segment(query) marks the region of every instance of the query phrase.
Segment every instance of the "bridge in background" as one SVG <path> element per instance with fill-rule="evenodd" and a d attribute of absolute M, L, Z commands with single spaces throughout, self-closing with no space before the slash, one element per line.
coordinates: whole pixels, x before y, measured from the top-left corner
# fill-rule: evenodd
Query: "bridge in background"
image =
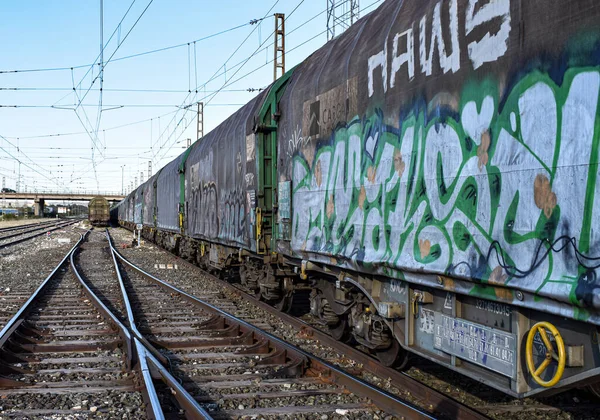
<path fill-rule="evenodd" d="M 114 203 L 121 201 L 126 196 L 116 193 L 105 193 L 79 192 L 71 193 L 49 192 L 19 192 L 15 193 L 1 192 L 0 197 L 4 200 L 34 200 L 34 214 L 37 216 L 43 216 L 43 210 L 46 201 L 60 200 L 77 201 L 88 201 L 95 197 L 102 196 L 108 201 Z"/>

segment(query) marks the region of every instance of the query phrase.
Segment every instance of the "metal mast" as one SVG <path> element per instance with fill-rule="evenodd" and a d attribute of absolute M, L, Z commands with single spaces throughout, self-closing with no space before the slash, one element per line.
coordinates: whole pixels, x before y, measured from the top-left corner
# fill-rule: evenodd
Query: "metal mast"
<path fill-rule="evenodd" d="M 275 15 L 274 50 L 274 81 L 285 74 L 285 14 L 276 13 Z M 279 69 L 281 69 L 281 74 L 279 74 Z"/>
<path fill-rule="evenodd" d="M 197 105 L 198 109 L 197 110 L 197 140 L 201 139 L 203 137 L 204 129 L 203 121 L 204 119 L 204 103 L 202 102 L 198 102 Z"/>
<path fill-rule="evenodd" d="M 327 37 L 328 41 L 332 39 L 337 35 L 341 34 L 343 32 L 358 20 L 360 16 L 360 0 L 327 0 Z"/>

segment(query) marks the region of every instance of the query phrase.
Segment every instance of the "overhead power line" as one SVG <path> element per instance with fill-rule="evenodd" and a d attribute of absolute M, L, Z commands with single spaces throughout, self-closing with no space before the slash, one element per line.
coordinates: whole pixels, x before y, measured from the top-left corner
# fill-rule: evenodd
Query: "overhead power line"
<path fill-rule="evenodd" d="M 152 121 L 179 112 L 177 111 L 171 111 L 171 112 L 153 117 L 103 129 L 102 131 L 111 131 L 127 127 Z M 32 139 L 68 136 L 86 134 L 86 132 L 79 132 L 55 133 L 29 136 L 11 136 L 7 138 L 15 139 Z M 103 91 L 126 92 L 141 92 L 190 93 L 186 90 L 134 89 L 110 89 L 108 88 Z M 7 87 L 0 90 L 62 90 L 72 92 L 73 88 L 35 87 Z M 324 9 L 288 32 L 287 37 L 325 13 L 328 9 Z M 266 17 L 259 19 L 255 19 L 247 24 L 241 25 L 197 39 L 196 41 L 207 39 L 251 24 L 255 21 L 263 21 Z M 115 59 L 112 61 L 117 61 L 123 59 L 136 56 L 178 47 L 186 46 L 187 42 L 173 46 Z M 244 91 L 253 92 L 262 90 L 264 88 L 250 88 L 246 89 L 220 89 L 220 92 L 242 92 Z M 206 82 L 198 87 L 207 84 L 211 81 L 225 74 L 223 71 L 213 76 Z M 229 67 L 231 71 L 246 62 L 247 57 L 239 62 Z M 82 65 L 73 67 L 56 68 L 57 70 L 62 69 L 69 70 L 73 68 L 81 68 L 90 66 L 88 65 Z M 219 92 L 216 90 L 202 90 L 207 94 Z M 383 0 L 379 0 L 364 8 L 366 9 Z M 259 53 L 265 51 L 271 44 L 261 49 Z M 23 70 L 26 71 L 42 71 L 47 69 Z M 6 72 L 17 72 L 15 71 L 3 71 Z M 257 70 L 265 66 L 260 66 Z"/>
<path fill-rule="evenodd" d="M 272 63 L 276 59 L 271 59 L 271 60 L 249 72 L 232 81 L 231 80 L 237 73 L 241 68 L 236 71 L 233 76 L 230 77 L 229 81 L 224 84 L 222 88 L 233 85 L 239 81 Z M 288 53 L 290 53 L 315 39 L 327 32 L 327 29 L 321 32 L 310 38 L 298 45 L 288 50 Z M 363 10 L 364 11 L 379 3 L 384 0 L 375 0 L 375 1 L 366 6 Z M 218 91 L 212 95 L 206 95 L 203 99 L 210 97 L 206 103 L 207 104 L 218 94 L 220 90 L 216 90 Z M 302 0 L 290 14 L 286 17 L 286 21 L 292 15 L 303 2 L 305 0 Z M 319 14 L 311 18 L 300 26 L 303 26 L 310 21 L 314 19 L 325 12 L 325 10 Z M 190 121 L 184 129 L 183 132 L 190 126 L 192 121 Z M 166 153 L 170 150 L 175 143 L 174 143 L 167 149 Z M 253 55 L 252 55 L 243 63 L 245 64 Z M 182 120 L 180 120 L 176 127 L 178 127 Z M 263 45 L 261 44 L 259 48 Z M 177 140 L 178 138 L 174 139 Z"/>
<path fill-rule="evenodd" d="M 112 62 L 116 62 L 130 59 L 138 57 L 185 47 L 190 44 L 201 42 L 242 28 L 262 21 L 264 18 L 253 19 L 249 22 L 232 27 L 203 37 L 178 44 L 132 54 L 115 58 L 112 59 Z M 100 64 L 97 62 L 93 63 L 71 66 L 28 69 L 0 70 L 0 74 L 17 73 L 40 72 L 63 71 L 69 71 L 84 68 Z"/>
<path fill-rule="evenodd" d="M 188 106 L 196 102 L 196 98 L 198 93 L 198 89 L 202 86 L 206 86 L 211 81 L 212 81 L 221 68 L 224 68 L 227 64 L 259 27 L 257 24 L 252 31 L 247 35 L 233 52 L 217 70 L 209 80 L 201 85 L 197 85 L 193 92 L 193 99 L 189 101 Z M 156 142 L 152 142 L 152 147 L 160 142 L 167 130 L 170 124 L 175 121 L 177 113 L 175 114 L 168 124 L 164 131 L 159 136 Z M 276 0 L 270 8 L 261 19 L 262 20 L 266 19 L 278 3 L 281 0 Z M 188 99 L 192 94 L 191 90 L 182 102 L 180 106 L 184 107 Z M 178 128 L 185 115 L 184 113 L 175 127 L 173 133 Z M 170 134 L 168 138 L 158 149 L 159 151 L 168 141 L 172 134 Z M 157 155 L 153 155 L 153 162 L 156 156 Z"/>
<path fill-rule="evenodd" d="M 141 93 L 188 93 L 189 90 L 149 89 L 130 89 L 108 88 L 103 88 L 103 92 L 118 92 Z M 70 87 L 0 87 L 0 91 L 67 91 L 71 92 L 74 90 Z M 250 88 L 246 89 L 234 89 L 226 90 L 226 92 L 253 92 L 258 90 L 262 90 L 262 88 Z M 100 89 L 90 89 L 93 91 L 100 91 Z M 212 91 L 204 91 L 208 93 Z"/>
<path fill-rule="evenodd" d="M 129 107 L 175 107 L 181 109 L 181 105 L 169 104 L 103 104 L 106 109 L 102 109 L 105 111 L 108 110 L 124 108 Z M 0 104 L 0 108 L 49 108 L 59 110 L 68 110 L 72 111 L 74 108 L 64 106 L 48 105 L 36 105 L 4 104 Z M 220 104 L 213 104 L 210 106 L 240 106 L 245 104 L 243 103 L 224 103 Z M 97 107 L 97 104 L 79 104 L 80 107 Z"/>
<path fill-rule="evenodd" d="M 265 38 L 265 39 L 255 50 L 236 70 L 230 78 L 230 79 L 234 77 L 243 67 L 249 60 L 261 51 L 261 47 L 270 40 L 277 30 L 277 26 L 271 34 L 271 36 Z M 161 161 L 164 157 L 171 149 L 184 132 L 190 126 L 192 121 L 190 121 L 182 131 L 182 134 L 173 141 L 163 154 L 160 159 Z M 290 13 L 285 17 L 284 22 L 293 15 L 304 2 L 306 0 L 301 0 Z M 175 132 L 183 120 L 186 115 L 183 115 L 161 148 L 162 148 Z M 227 85 L 227 79 L 221 88 L 217 90 L 218 91 L 211 95 L 209 95 L 209 100 L 204 103 L 208 105 L 213 98 Z M 275 3 L 267 13 L 270 13 L 278 2 L 278 0 Z M 234 53 L 241 47 L 241 44 Z M 233 54 L 227 59 L 230 60 Z M 241 43 L 245 42 L 245 40 Z M 274 60 L 270 61 L 273 62 Z"/>

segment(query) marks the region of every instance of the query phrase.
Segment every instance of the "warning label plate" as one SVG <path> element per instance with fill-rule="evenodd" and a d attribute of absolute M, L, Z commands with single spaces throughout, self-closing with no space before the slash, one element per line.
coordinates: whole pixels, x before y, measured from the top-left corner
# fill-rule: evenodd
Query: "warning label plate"
<path fill-rule="evenodd" d="M 434 330 L 434 347 L 438 349 L 512 378 L 516 378 L 516 335 L 491 328 L 461 319 L 452 317 L 436 312 Z"/>

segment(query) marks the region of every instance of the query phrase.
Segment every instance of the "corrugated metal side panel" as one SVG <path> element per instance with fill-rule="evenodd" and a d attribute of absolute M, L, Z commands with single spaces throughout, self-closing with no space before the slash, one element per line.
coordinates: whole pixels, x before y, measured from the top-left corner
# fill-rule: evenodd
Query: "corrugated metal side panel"
<path fill-rule="evenodd" d="M 132 191 L 129 195 L 128 199 L 129 201 L 129 208 L 127 211 L 127 220 L 133 223 L 134 219 L 135 211 L 135 191 Z"/>
<path fill-rule="evenodd" d="M 154 183 L 157 179 L 157 175 L 155 173 L 143 186 L 144 201 L 143 210 L 143 224 L 146 226 L 150 226 L 154 227 L 155 225 L 154 213 L 155 209 L 155 196 L 156 192 L 154 187 Z"/>
<path fill-rule="evenodd" d="M 142 222 L 142 218 L 143 198 L 143 185 L 139 186 L 135 193 L 134 198 L 135 196 L 134 209 L 134 223 L 139 224 L 143 223 Z"/>
<path fill-rule="evenodd" d="M 117 218 L 117 220 L 124 220 L 123 211 L 123 201 L 122 199 L 112 211 L 115 212 L 116 212 Z"/>
<path fill-rule="evenodd" d="M 254 222 L 251 210 L 256 193 L 257 181 L 255 152 L 256 142 L 251 130 L 255 116 L 267 93 L 262 91 L 256 98 L 243 107 L 194 145 L 186 163 L 185 182 L 186 190 L 186 231 L 191 237 L 209 240 L 231 246 L 254 250 Z"/>
<path fill-rule="evenodd" d="M 132 222 L 132 212 L 131 199 L 130 195 L 128 195 L 125 202 L 125 220 L 128 222 Z"/>
<path fill-rule="evenodd" d="M 171 231 L 179 231 L 179 212 L 180 190 L 180 175 L 177 170 L 182 159 L 182 154 L 179 157 L 165 166 L 160 173 L 158 177 L 157 184 L 156 198 L 157 202 L 157 225 L 159 228 Z"/>
<path fill-rule="evenodd" d="M 600 216 L 600 178 L 598 164 L 600 65 L 600 7 L 592 1 L 568 2 L 553 0 L 499 0 L 482 6 L 473 1 L 389 0 L 311 56 L 295 70 L 280 106 L 282 116 L 278 131 L 279 182 L 291 182 L 291 240 L 278 242 L 279 252 L 359 271 L 395 278 L 412 277 L 414 281 L 444 275 L 458 280 L 454 286 L 459 293 L 487 296 L 483 284 L 493 283 L 551 298 L 564 316 L 587 318 L 587 309 L 594 311 L 595 322 L 600 324 L 600 279 L 597 265 L 591 263 L 600 257 L 600 230 L 592 228 Z M 511 290 L 502 297 L 506 303 L 517 303 Z"/>

